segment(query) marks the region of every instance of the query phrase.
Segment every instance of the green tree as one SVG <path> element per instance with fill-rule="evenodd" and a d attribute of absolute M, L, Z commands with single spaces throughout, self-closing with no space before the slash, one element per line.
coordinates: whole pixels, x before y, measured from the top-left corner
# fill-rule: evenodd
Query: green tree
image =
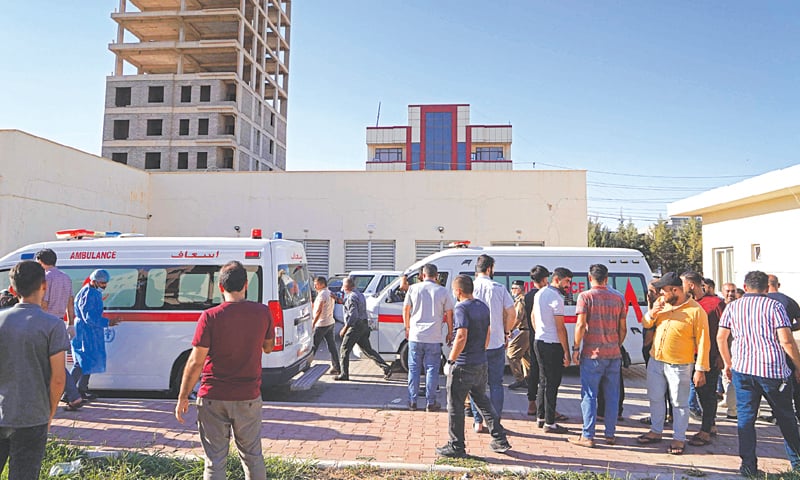
<path fill-rule="evenodd" d="M 611 241 L 612 233 L 607 226 L 606 226 L 596 218 L 595 219 L 589 218 L 588 221 L 588 246 L 593 247 L 607 247 L 611 246 Z"/>
<path fill-rule="evenodd" d="M 655 272 L 664 273 L 675 270 L 676 250 L 676 245 L 674 231 L 669 227 L 665 219 L 660 219 L 649 229 L 649 252 L 650 256 L 647 259 L 651 269 Z"/>
<path fill-rule="evenodd" d="M 675 240 L 676 246 L 677 259 L 680 263 L 681 271 L 689 271 L 702 272 L 702 225 L 700 220 L 694 217 L 692 217 L 678 229 Z"/>

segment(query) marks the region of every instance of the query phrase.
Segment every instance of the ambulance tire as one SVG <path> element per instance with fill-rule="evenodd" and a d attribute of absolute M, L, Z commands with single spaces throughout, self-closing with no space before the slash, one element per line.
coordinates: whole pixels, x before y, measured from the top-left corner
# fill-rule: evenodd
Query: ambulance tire
<path fill-rule="evenodd" d="M 404 372 L 408 373 L 408 360 L 409 350 L 408 341 L 404 341 L 400 348 L 399 353 L 398 351 L 400 364 Z"/>
<path fill-rule="evenodd" d="M 170 396 L 176 399 L 179 393 L 184 370 L 190 354 L 192 350 L 187 350 L 179 355 L 173 364 L 170 377 Z"/>

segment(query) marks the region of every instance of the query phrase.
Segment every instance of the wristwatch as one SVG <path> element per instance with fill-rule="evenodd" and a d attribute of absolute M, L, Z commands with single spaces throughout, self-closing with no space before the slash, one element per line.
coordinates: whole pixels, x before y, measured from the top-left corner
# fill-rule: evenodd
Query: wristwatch
<path fill-rule="evenodd" d="M 450 365 L 454 365 L 456 361 L 452 360 L 449 359 L 445 362 Z"/>
<path fill-rule="evenodd" d="M 572 349 L 573 352 L 577 352 L 580 351 L 580 347 L 578 346 L 573 346 Z"/>

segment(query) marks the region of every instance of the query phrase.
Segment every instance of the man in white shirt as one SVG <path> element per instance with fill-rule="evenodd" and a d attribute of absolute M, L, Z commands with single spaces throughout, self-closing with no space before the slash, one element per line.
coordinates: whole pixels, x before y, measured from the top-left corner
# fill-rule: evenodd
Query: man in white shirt
<path fill-rule="evenodd" d="M 339 375 L 341 372 L 339 357 L 334 334 L 334 326 L 335 322 L 333 314 L 335 302 L 330 291 L 327 287 L 327 279 L 323 276 L 317 276 L 314 281 L 314 287 L 317 292 L 317 295 L 313 305 L 313 318 L 312 322 L 313 336 L 313 353 L 315 354 L 323 339 L 325 340 L 331 357 L 331 364 L 333 369 L 328 373 L 332 375 Z"/>
<path fill-rule="evenodd" d="M 513 298 L 505 286 L 493 280 L 495 260 L 490 255 L 482 254 L 476 259 L 476 274 L 474 282 L 474 298 L 483 302 L 490 308 L 490 336 L 486 352 L 488 368 L 488 383 L 490 399 L 499 419 L 502 414 L 504 399 L 503 377 L 505 365 L 505 350 L 507 337 L 516 318 Z M 485 431 L 482 417 L 473 403 L 474 430 L 479 433 Z"/>
<path fill-rule="evenodd" d="M 538 424 L 547 433 L 565 434 L 569 430 L 555 422 L 559 419 L 563 421 L 566 418 L 556 418 L 556 403 L 564 368 L 571 364 L 571 356 L 569 352 L 567 331 L 564 322 L 564 294 L 571 285 L 573 274 L 568 268 L 559 267 L 553 271 L 551 284 L 537 292 L 532 310 L 536 332 L 535 352 L 540 368 L 540 380 L 537 398 L 538 408 Z"/>
<path fill-rule="evenodd" d="M 408 376 L 409 410 L 416 410 L 420 375 L 420 367 L 424 366 L 426 374 L 426 411 L 431 412 L 437 411 L 442 407 L 436 400 L 436 393 L 441 356 L 441 346 L 443 340 L 450 344 L 452 340 L 454 298 L 447 289 L 438 284 L 438 268 L 432 264 L 425 264 L 422 269 L 423 281 L 410 286 L 404 300 L 403 316 L 406 337 L 409 341 Z M 447 324 L 447 335 L 443 336 L 443 324 Z"/>

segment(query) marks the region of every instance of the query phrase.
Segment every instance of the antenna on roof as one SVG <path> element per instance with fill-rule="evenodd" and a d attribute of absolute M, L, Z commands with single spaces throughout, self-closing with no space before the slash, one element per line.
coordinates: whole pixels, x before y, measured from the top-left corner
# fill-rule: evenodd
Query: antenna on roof
<path fill-rule="evenodd" d="M 380 100 L 378 106 L 377 110 L 376 127 L 380 126 L 379 125 L 380 113 L 381 106 L 381 103 Z"/>

